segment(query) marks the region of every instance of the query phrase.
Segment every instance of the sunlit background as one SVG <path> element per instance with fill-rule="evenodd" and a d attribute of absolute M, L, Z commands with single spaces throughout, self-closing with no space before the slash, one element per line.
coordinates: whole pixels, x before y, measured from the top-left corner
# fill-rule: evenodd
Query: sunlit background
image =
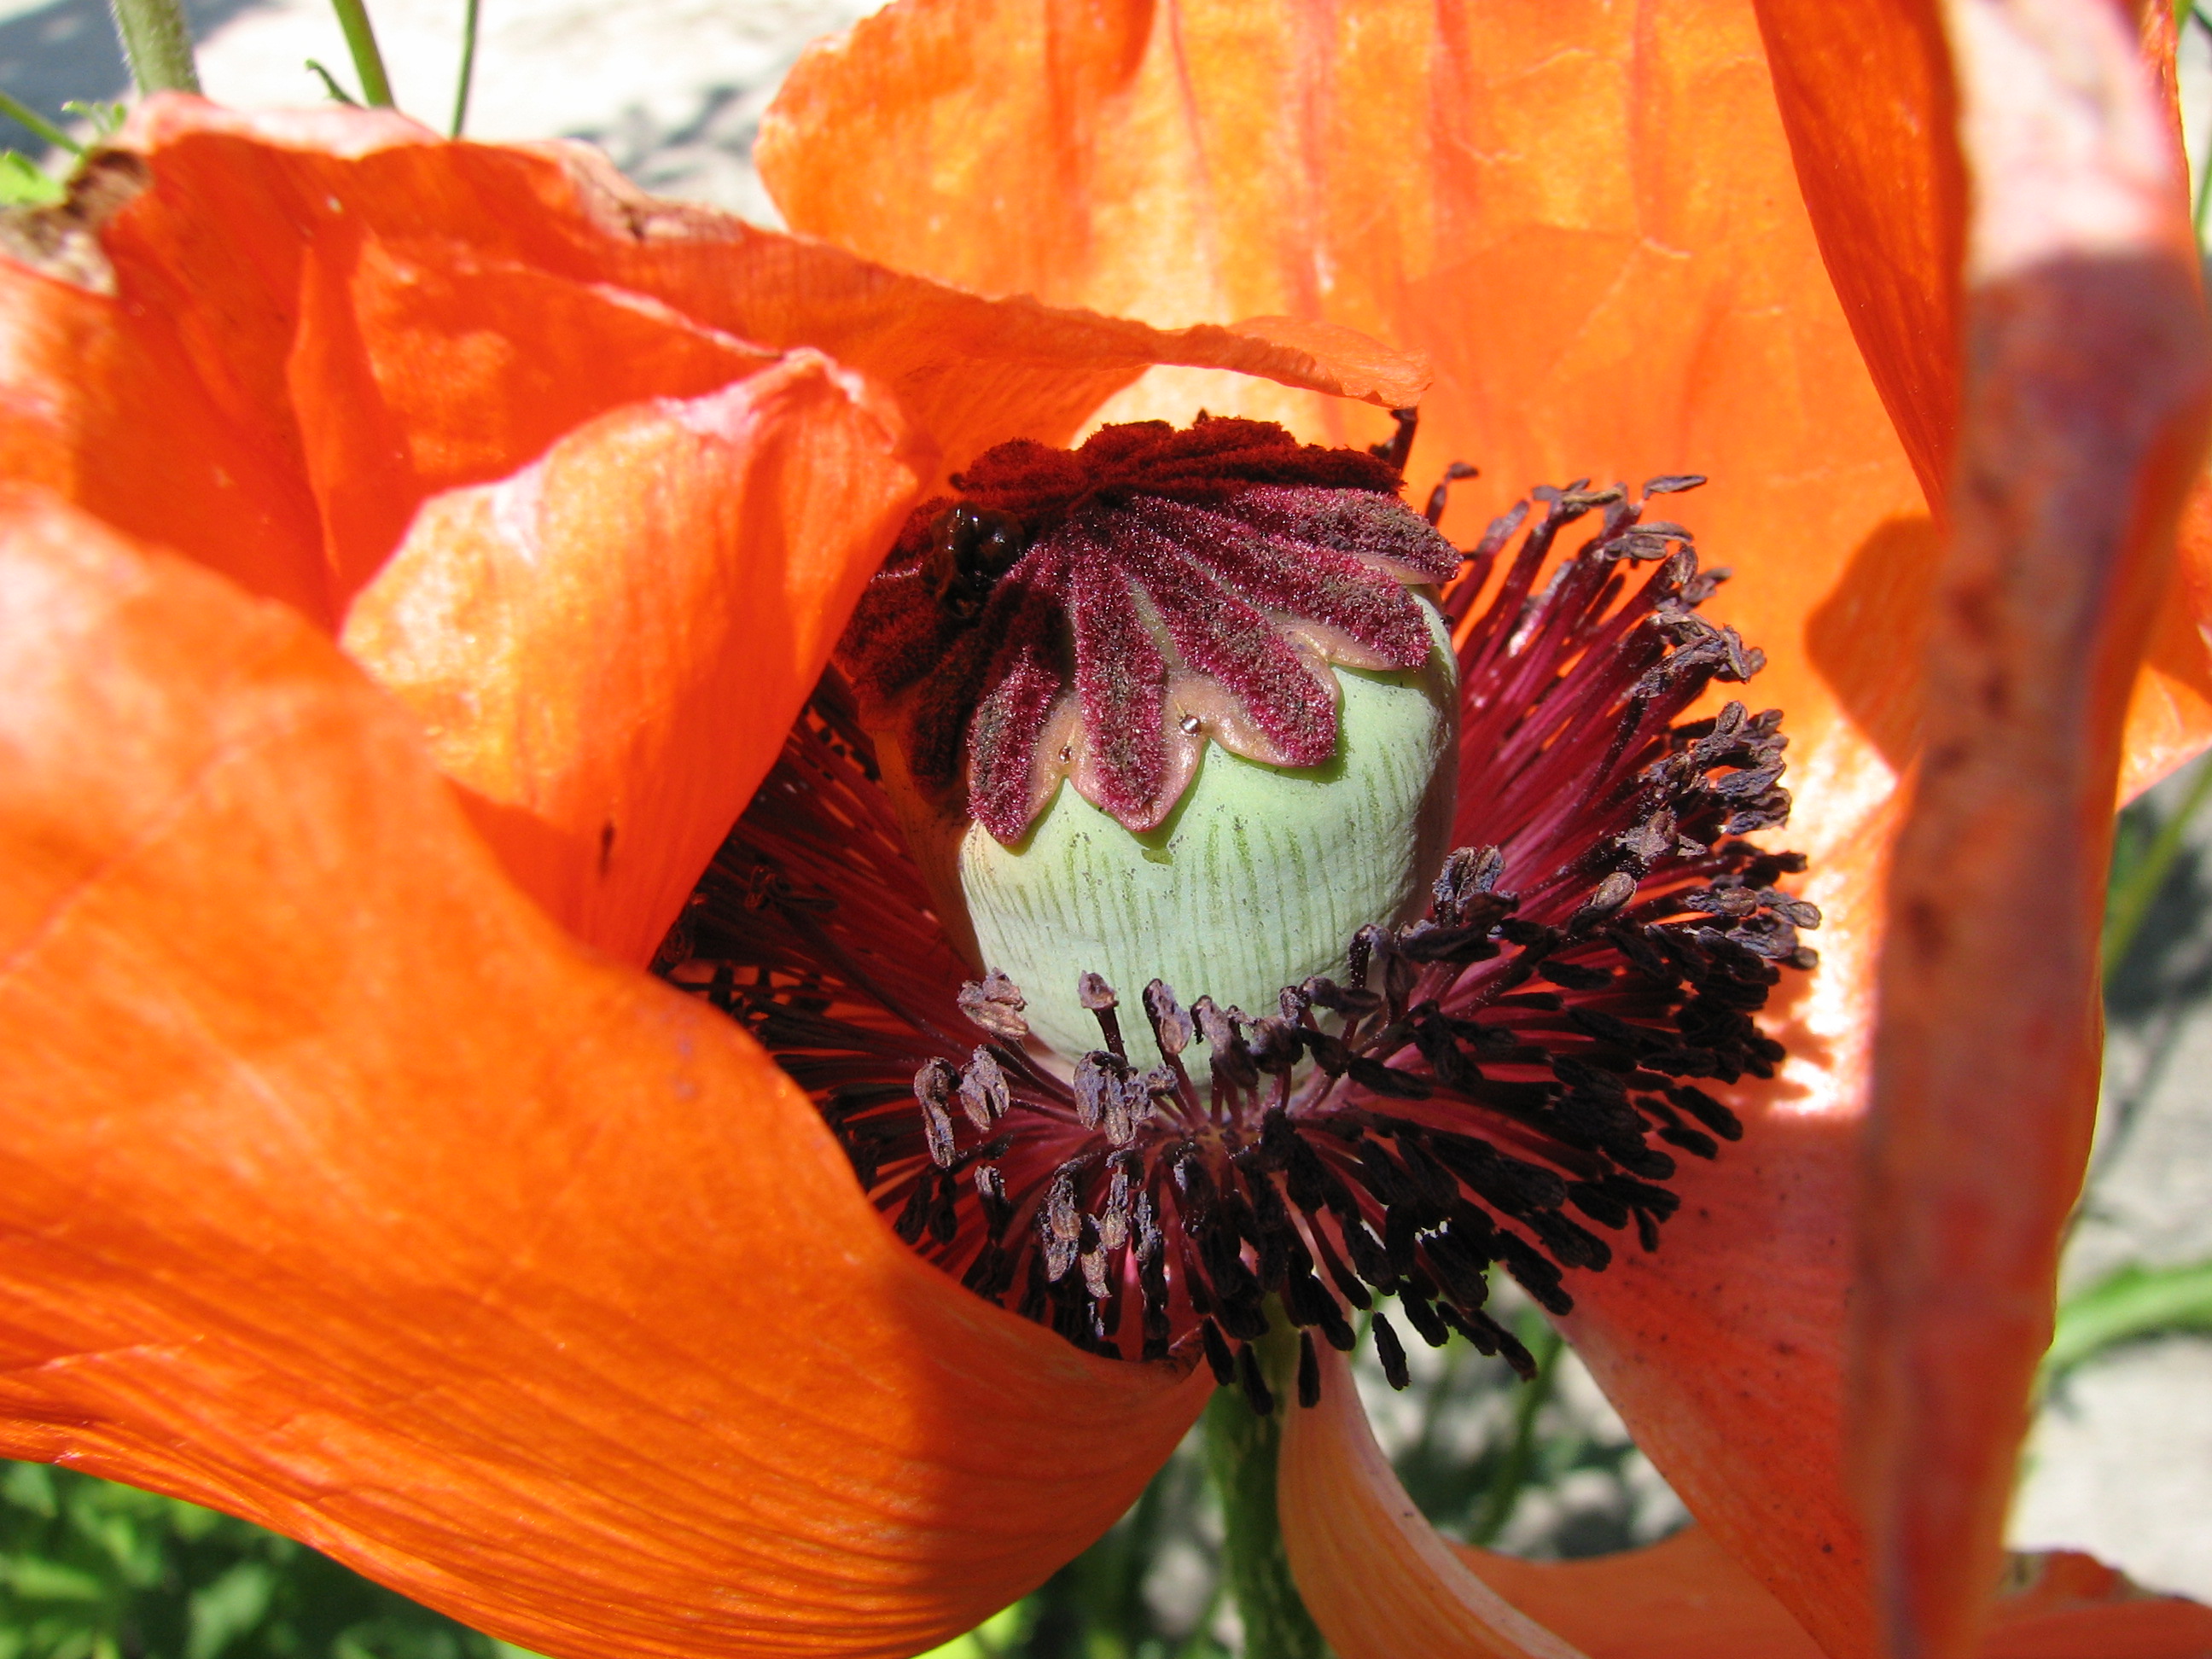
<path fill-rule="evenodd" d="M 2106 1086 L 2093 1176 L 2067 1256 L 2060 1334 L 2012 1525 L 2017 1547 L 2087 1548 L 2149 1586 L 2212 1599 L 2212 767 L 2197 765 L 2124 815 L 2108 929 Z M 41 1466 L 0 1464 L 0 1659 L 489 1659 L 520 1654 L 373 1586 L 300 1546 L 226 1516 Z M 748 159 L 762 110 L 804 43 L 873 9 L 855 0 L 483 0 L 466 131 L 485 139 L 574 136 L 597 141 L 644 186 L 776 222 Z M 1411 1352 L 1415 1387 L 1394 1395 L 1363 1343 L 1362 1393 L 1413 1497 L 1451 1535 L 1540 1559 L 1592 1554 L 1660 1539 L 1687 1516 L 1573 1356 L 1505 1285 L 1499 1294 L 1547 1365 L 1529 1386 L 1464 1344 Z M 1115 1531 L 1033 1596 L 954 1646 L 959 1659 L 1163 1659 L 1237 1652 L 1237 1618 L 1218 1586 L 1219 1521 L 1195 1434 Z M 326 95 L 311 58 L 347 92 L 359 89 L 339 28 L 322 0 L 193 0 L 201 70 L 210 96 L 246 107 L 315 103 Z M 93 108 L 128 91 L 103 0 L 0 0 L 0 90 L 82 138 Z M 370 0 L 399 106 L 441 130 L 453 121 L 464 0 Z M 2193 161 L 2212 146 L 2212 25 L 2193 17 L 2184 38 L 2184 88 Z M 0 141 L 56 173 L 66 161 L 23 126 L 0 117 Z"/>

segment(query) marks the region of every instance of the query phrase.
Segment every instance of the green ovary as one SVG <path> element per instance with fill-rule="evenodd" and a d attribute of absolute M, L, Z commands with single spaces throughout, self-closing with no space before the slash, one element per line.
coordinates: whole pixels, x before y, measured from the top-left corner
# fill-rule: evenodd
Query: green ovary
<path fill-rule="evenodd" d="M 1186 1004 L 1201 994 L 1255 1015 L 1277 1013 L 1277 990 L 1316 974 L 1342 975 L 1348 941 L 1363 925 L 1405 921 L 1422 910 L 1446 848 L 1454 801 L 1456 673 L 1440 618 L 1431 617 L 1437 642 L 1424 668 L 1393 674 L 1336 670 L 1342 691 L 1338 755 L 1323 767 L 1291 770 L 1255 763 L 1208 744 L 1187 794 L 1158 830 L 1135 836 L 1064 783 L 1024 843 L 1011 850 L 971 823 L 959 846 L 957 872 L 983 964 L 1006 972 L 1023 991 L 1032 1031 L 1059 1054 L 1071 1057 L 1102 1045 L 1097 1022 L 1075 1000 L 1078 975 L 1095 970 L 1118 991 L 1132 1058 L 1145 1065 L 1157 1058 L 1139 995 L 1149 980 L 1162 978 Z"/>

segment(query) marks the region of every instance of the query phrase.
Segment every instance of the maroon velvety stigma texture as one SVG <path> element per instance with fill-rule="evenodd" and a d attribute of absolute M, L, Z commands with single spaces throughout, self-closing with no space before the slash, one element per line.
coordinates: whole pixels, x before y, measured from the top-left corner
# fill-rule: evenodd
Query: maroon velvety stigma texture
<path fill-rule="evenodd" d="M 1449 580 L 1461 556 L 1396 497 L 1401 478 L 1390 461 L 1364 451 L 1305 446 L 1273 423 L 1201 416 L 1188 430 L 1154 422 L 1105 427 L 1072 453 L 1024 440 L 994 447 L 951 482 L 960 493 L 917 507 L 840 644 L 839 662 L 876 725 L 896 732 L 910 776 L 927 793 L 946 795 L 966 781 L 968 812 L 1003 842 L 1018 841 L 1063 776 L 1133 831 L 1157 827 L 1188 786 L 1204 740 L 1270 764 L 1301 768 L 1327 763 L 1337 745 L 1338 693 L 1329 665 L 1404 671 L 1428 659 L 1432 636 L 1410 586 Z"/>

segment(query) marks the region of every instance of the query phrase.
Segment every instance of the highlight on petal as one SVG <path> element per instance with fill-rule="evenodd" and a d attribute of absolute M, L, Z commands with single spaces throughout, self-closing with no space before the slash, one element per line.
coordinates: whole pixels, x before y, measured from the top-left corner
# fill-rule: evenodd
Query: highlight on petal
<path fill-rule="evenodd" d="M 1884 1636 L 1893 1651 L 1947 1659 L 1972 1651 L 2000 1542 L 2036 1368 L 2051 1335 L 2058 1244 L 2080 1187 L 2096 1111 L 2100 925 L 2127 699 L 2171 561 L 2176 517 L 2201 465 L 2212 397 L 2212 349 L 2172 133 L 2122 14 L 2096 0 L 1953 0 L 1947 11 L 1977 203 L 1967 240 L 1968 371 L 1949 549 L 1934 585 L 1923 764 L 1893 863 L 1859 1244 L 1861 1293 L 1854 1309 L 1854 1449 L 1864 1484 Z"/>
<path fill-rule="evenodd" d="M 1960 404 L 1960 272 L 1966 235 L 1968 186 L 1956 137 L 1956 96 L 1940 10 L 1921 0 L 1870 0 L 1840 9 L 1810 0 L 1755 0 L 1755 10 L 1806 209 L 1865 362 L 1929 502 L 1942 502 L 1955 447 Z"/>
<path fill-rule="evenodd" d="M 774 362 L 776 354 L 690 321 L 657 301 L 612 286 L 546 272 L 512 260 L 483 258 L 453 237 L 386 238 L 343 218 L 301 253 L 299 321 L 283 370 L 310 482 L 320 510 L 335 590 L 349 598 L 390 558 L 419 504 L 447 489 L 503 478 L 538 458 L 556 439 L 598 416 L 643 398 L 698 397 Z"/>
<path fill-rule="evenodd" d="M 1203 1385 L 1093 1358 L 987 1305 L 912 1257 L 871 1211 L 810 1103 L 728 1020 L 576 945 L 506 884 L 424 755 L 414 725 L 303 620 L 173 556 L 138 548 L 52 497 L 15 492 L 0 503 L 0 645 L 11 672 L 0 716 L 0 1446 L 247 1515 L 501 1637 L 556 1656 L 908 1655 L 957 1632 L 1037 1582 L 1119 1514 L 1196 1413 Z"/>
<path fill-rule="evenodd" d="M 1397 1659 L 1409 1653 L 1448 1659 L 1583 1659 L 1577 1650 L 1518 1610 L 1459 1560 L 1407 1495 L 1372 1433 L 1346 1358 L 1333 1348 L 1318 1348 L 1322 1394 L 1316 1407 L 1286 1409 L 1277 1477 L 1278 1507 L 1285 1553 L 1307 1610 L 1340 1659 Z"/>
<path fill-rule="evenodd" d="M 811 350 L 799 349 L 773 367 L 704 397 L 629 404 L 569 433 L 538 461 L 496 483 L 448 491 L 427 502 L 390 560 L 354 601 L 340 635 L 345 650 L 418 715 L 439 767 L 465 790 L 472 815 L 514 878 L 575 936 L 643 966 L 779 750 L 786 725 L 821 672 L 840 624 L 897 532 L 933 457 L 919 453 L 886 399 Z"/>

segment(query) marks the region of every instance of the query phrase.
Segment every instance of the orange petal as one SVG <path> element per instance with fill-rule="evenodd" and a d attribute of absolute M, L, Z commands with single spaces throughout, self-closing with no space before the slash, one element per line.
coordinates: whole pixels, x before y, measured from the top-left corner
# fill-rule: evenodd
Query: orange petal
<path fill-rule="evenodd" d="M 1510 1602 L 1574 1642 L 1591 1659 L 1820 1659 L 1820 1650 L 1776 1601 L 1702 1530 L 1692 1526 L 1654 1546 L 1610 1556 L 1559 1563 L 1530 1562 L 1463 1546 L 1452 1547 L 1468 1567 Z M 2148 1595 L 2087 1555 L 2014 1556 L 2007 1590 L 1992 1603 L 1990 1632 L 1978 1652 L 1979 1659 L 2197 1659 L 2212 1642 L 2212 1609 L 2182 1597 Z"/>
<path fill-rule="evenodd" d="M 1915 620 L 1899 601 L 1934 544 L 1921 492 L 1825 275 L 1747 7 L 1687 0 L 1632 9 L 1514 3 L 1458 8 L 1220 3 L 1110 9 L 1103 27 L 1009 0 L 908 0 L 801 62 L 763 133 L 763 167 L 794 225 L 990 291 L 1030 288 L 1048 301 L 1125 307 L 1158 323 L 1262 313 L 1323 319 L 1430 355 L 1438 367 L 1410 471 L 1419 489 L 1455 457 L 1481 465 L 1484 477 L 1455 488 L 1446 526 L 1463 542 L 1531 483 L 1703 471 L 1714 482 L 1674 509 L 1735 577 L 1707 609 L 1770 653 L 1751 695 L 1787 709 L 1798 811 L 1786 841 L 1814 857 L 1826 963 L 1784 1034 L 1796 1059 L 1779 1085 L 1735 1097 L 1753 1129 L 1713 1168 L 1684 1171 L 1685 1206 L 1658 1253 L 1577 1280 L 1575 1331 L 1643 1443 L 1708 1523 L 1840 1654 L 1872 1644 L 1863 1562 L 1841 1470 L 1845 1246 L 1884 805 L 1917 741 L 1917 699 L 1893 641 Z M 1309 427 L 1365 437 L 1353 410 Z"/>
<path fill-rule="evenodd" d="M 1286 1556 L 1307 1609 L 1340 1659 L 1394 1659 L 1410 1654 L 1450 1659 L 1581 1659 L 1577 1649 L 1520 1612 L 1459 1560 L 1407 1495 L 1372 1434 L 1347 1363 L 1334 1349 L 1321 1350 L 1322 1398 L 1316 1407 L 1286 1409 L 1277 1477 L 1279 1513 Z"/>
<path fill-rule="evenodd" d="M 446 241 L 483 261 L 508 263 L 578 283 L 605 284 L 664 303 L 701 326 L 779 349 L 810 344 L 885 383 L 954 466 L 1012 435 L 1064 441 L 1098 402 L 1157 362 L 1181 362 L 1279 378 L 1293 385 L 1393 402 L 1419 390 L 1425 371 L 1363 340 L 1335 351 L 1311 339 L 1282 343 L 1216 326 L 1167 333 L 1109 318 L 1051 310 L 1030 301 L 988 302 L 708 210 L 659 201 L 638 192 L 599 153 L 573 144 L 516 148 L 440 143 L 428 131 L 388 115 L 341 110 L 246 116 L 173 94 L 142 105 L 125 136 L 152 162 L 156 183 L 109 232 L 119 280 L 171 292 L 187 282 L 225 302 L 190 308 L 176 325 L 196 361 L 219 355 L 224 307 L 256 316 L 294 307 L 307 248 L 349 270 L 348 251 L 363 234 L 398 245 Z M 257 346 L 223 373 L 256 388 L 281 383 L 288 365 Z"/>
<path fill-rule="evenodd" d="M 1995 1602 L 1978 1659 L 2077 1659 L 2087 1654 L 2100 1659 L 2197 1659 L 2212 1650 L 2212 1608 L 2181 1597 L 2146 1593 L 2130 1583 L 2123 1575 L 2082 1553 L 2057 1552 L 2012 1558 L 2007 1590 Z"/>
<path fill-rule="evenodd" d="M 2212 355 L 2191 229 L 2174 182 L 2181 163 L 2130 30 L 2102 0 L 1959 0 L 1949 14 L 1960 75 L 1961 135 L 1977 189 L 1968 243 L 1968 363 L 1952 543 L 1934 589 L 1926 746 L 1914 800 L 1897 843 L 1887 904 L 1897 921 L 1884 956 L 1855 1322 L 1855 1449 L 1863 1466 L 1885 1632 L 1893 1650 L 1943 1659 L 1972 1652 L 2000 1542 L 2035 1370 L 2050 1338 L 2058 1244 L 2079 1188 L 2096 1111 L 2100 925 L 2126 704 L 2212 413 Z"/>
<path fill-rule="evenodd" d="M 538 150 L 438 143 L 427 131 L 386 112 L 235 115 L 191 98 L 150 100 L 126 138 L 151 179 L 104 232 L 117 297 L 101 301 L 46 282 L 8 408 L 31 411 L 0 444 L 38 479 L 324 620 L 376 577 L 421 511 L 431 517 L 353 630 L 435 730 L 438 755 L 476 795 L 478 821 L 528 890 L 581 934 L 641 960 L 769 757 L 919 473 L 942 477 L 933 439 L 956 459 L 1020 432 L 1062 439 L 1095 404 L 1162 357 L 1403 403 L 1422 386 L 1419 367 L 1346 332 L 1262 320 L 1169 334 L 1109 319 L 985 301 L 632 189 L 577 146 Z M 842 378 L 817 363 L 811 394 L 793 382 L 762 392 L 761 432 L 742 480 L 733 442 L 718 445 L 672 417 L 640 416 L 531 474 L 568 480 L 544 559 L 520 562 L 495 544 L 454 536 L 485 522 L 486 493 L 586 423 L 652 398 L 696 398 L 754 372 L 778 352 L 827 347 L 889 386 L 909 422 L 848 409 Z M 277 526 L 288 566 L 249 535 L 231 535 L 241 511 Z M 625 514 L 647 511 L 653 532 L 632 535 Z M 477 519 L 446 492 L 477 488 Z"/>
<path fill-rule="evenodd" d="M 0 1431 L 8 1454 L 64 1461 L 268 1522 L 503 1638 L 556 1655 L 908 1654 L 958 1631 L 1039 1580 L 1115 1518 L 1194 1415 L 1204 1385 L 1093 1358 L 967 1294 L 910 1255 L 871 1210 L 809 1103 L 726 1018 L 575 945 L 506 884 L 422 753 L 414 720 L 369 685 L 306 622 L 177 559 L 136 549 L 65 506 L 15 493 L 0 509 L 0 652 L 11 665 L 0 731 L 9 781 L 0 808 Z"/>
<path fill-rule="evenodd" d="M 1777 1010 L 1790 1059 L 1776 1082 L 1732 1091 L 1747 1128 L 1717 1162 L 1682 1159 L 1672 1183 L 1682 1203 L 1655 1255 L 1622 1249 L 1607 1272 L 1575 1279 L 1576 1310 L 1565 1328 L 1638 1441 L 1711 1534 L 1837 1656 L 1872 1652 L 1875 1644 L 1860 1514 L 1843 1477 L 1851 1212 L 1871 1035 L 1867 1018 L 1881 938 L 1878 896 L 1891 821 L 1875 814 L 1860 844 L 1823 864 L 1808 888 L 1824 912 L 1820 966 L 1806 989 Z"/>
<path fill-rule="evenodd" d="M 398 551 L 354 602 L 341 636 L 345 649 L 418 715 L 441 769 L 466 789 L 472 815 L 516 880 L 573 934 L 643 966 L 776 754 L 789 721 L 820 674 L 842 620 L 896 533 L 930 459 L 915 459 L 894 409 L 817 353 L 804 349 L 716 394 L 622 408 L 563 437 L 541 460 L 496 484 L 453 490 L 426 503 Z"/>
<path fill-rule="evenodd" d="M 1968 186 L 1955 136 L 1956 96 L 1939 7 L 1929 0 L 1874 0 L 1838 9 L 1811 0 L 1755 0 L 1755 8 L 1804 204 L 1862 354 L 1929 501 L 1942 501 L 1956 441 L 1960 401 L 1960 267 L 1965 245 Z"/>
<path fill-rule="evenodd" d="M 1395 1659 L 1405 1654 L 1493 1659 L 1821 1659 L 1822 1651 L 1786 1609 L 1702 1528 L 1693 1526 L 1649 1547 L 1569 1562 L 1533 1562 L 1457 1543 L 1438 1535 L 1406 1493 L 1374 1438 L 1345 1361 L 1331 1351 L 1322 1357 L 1323 1396 L 1316 1409 L 1291 1411 L 1285 1424 L 1278 1500 L 1286 1552 L 1309 1610 L 1341 1659 Z M 2089 1557 L 2063 1553 L 2014 1559 L 2005 1592 L 1996 1599 L 1979 1659 L 2200 1659 L 2212 1639 L 2212 1609 L 2179 1597 L 2147 1595 Z"/>
<path fill-rule="evenodd" d="M 649 298 L 504 261 L 480 259 L 467 245 L 446 237 L 391 242 L 347 217 L 302 250 L 299 322 L 285 368 L 309 477 L 320 507 L 336 591 L 349 597 L 390 557 L 419 503 L 445 489 L 502 478 L 537 459 L 562 434 L 611 410 L 647 397 L 697 397 L 775 360 L 773 353 L 696 325 Z"/>
<path fill-rule="evenodd" d="M 126 532 L 173 546 L 253 592 L 283 600 L 327 625 L 335 611 L 327 587 L 314 502 L 278 432 L 283 418 L 275 398 L 227 398 L 208 386 L 174 336 L 172 309 L 40 274 L 0 252 L 0 477 L 37 483 L 73 500 Z M 234 336 L 241 340 L 265 319 L 258 311 L 234 317 Z"/>
<path fill-rule="evenodd" d="M 1786 1610 L 1702 1529 L 1693 1525 L 1651 1547 L 1589 1559 L 1553 1563 L 1530 1562 L 1462 1545 L 1454 1547 L 1460 1559 L 1486 1583 L 1532 1616 L 1542 1619 L 1593 1659 L 1821 1659 L 1821 1651 Z"/>
<path fill-rule="evenodd" d="M 1868 368 L 1929 501 L 1942 501 L 1958 434 L 1961 269 L 1968 196 L 1956 137 L 1956 98 L 1938 8 L 1922 0 L 1873 0 L 1842 9 L 1808 0 L 1756 0 L 1757 11 L 1807 210 Z M 2181 563 L 2166 592 L 2130 708 L 2121 793 L 2130 799 L 2205 746 L 2212 723 L 2212 503 L 2185 520 Z M 1826 638 L 1814 637 L 1815 659 L 1873 689 L 1887 750 L 1911 744 L 1920 714 L 1917 670 L 1925 646 L 1919 630 L 1867 629 L 1857 588 L 1901 582 L 1924 598 L 1929 550 L 1869 546 L 1828 605 Z M 2179 122 L 2173 71 L 2173 12 L 2148 5 L 2140 9 L 2145 52 L 2156 72 L 2165 119 Z M 1899 665 L 1917 677 L 1900 685 Z"/>
<path fill-rule="evenodd" d="M 908 0 L 803 58 L 763 126 L 761 167 L 794 226 L 965 287 L 1119 310 L 1163 325 L 1265 313 L 1325 320 L 1424 354 L 1437 366 L 1409 472 L 1422 488 L 1453 458 L 1480 464 L 1483 477 L 1455 487 L 1445 526 L 1464 542 L 1532 483 L 1698 471 L 1715 482 L 1681 506 L 1713 557 L 1738 573 L 1719 609 L 1774 659 L 1759 694 L 1790 709 L 1797 752 L 1826 744 L 1849 700 L 1814 672 L 1802 644 L 1808 617 L 1863 546 L 1913 535 L 1925 504 L 1826 276 L 1747 8 L 1706 0 L 1673 0 L 1641 13 L 1524 3 L 1449 9 L 1384 4 L 1344 12 L 1220 0 L 1163 11 L 1128 4 L 1077 20 L 1018 0 Z M 1312 435 L 1377 436 L 1380 418 L 1343 404 L 1304 411 Z M 1296 414 L 1267 386 L 1208 406 Z"/>

